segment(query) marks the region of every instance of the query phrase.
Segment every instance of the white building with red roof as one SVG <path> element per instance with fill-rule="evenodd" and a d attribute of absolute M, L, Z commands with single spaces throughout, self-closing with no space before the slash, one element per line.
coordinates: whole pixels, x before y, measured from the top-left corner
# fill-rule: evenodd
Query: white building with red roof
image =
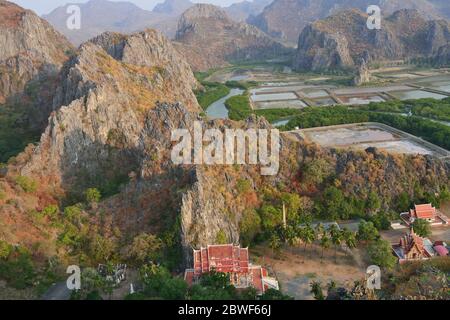
<path fill-rule="evenodd" d="M 418 219 L 422 219 L 428 221 L 432 225 L 448 225 L 448 218 L 431 204 L 421 204 L 419 205 L 415 205 L 409 212 L 401 213 L 400 216 L 407 225 L 411 225 L 414 221 Z"/>
<path fill-rule="evenodd" d="M 190 286 L 198 281 L 202 275 L 206 274 L 212 271 L 225 273 L 230 275 L 230 283 L 239 289 L 251 287 L 255 288 L 259 294 L 263 294 L 268 288 L 279 289 L 278 282 L 275 278 L 269 277 L 266 269 L 261 266 L 251 264 L 249 260 L 249 255 L 248 248 L 244 248 L 231 244 L 226 244 L 222 245 L 209 245 L 198 250 L 193 249 L 193 268 L 185 270 L 185 280 Z"/>

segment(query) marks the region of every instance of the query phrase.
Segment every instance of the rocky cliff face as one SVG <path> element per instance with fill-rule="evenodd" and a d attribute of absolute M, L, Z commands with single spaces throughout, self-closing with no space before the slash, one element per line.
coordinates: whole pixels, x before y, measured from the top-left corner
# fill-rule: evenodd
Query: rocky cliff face
<path fill-rule="evenodd" d="M 236 60 L 259 60 L 282 55 L 288 51 L 281 44 L 254 27 L 243 23 L 238 23 L 231 20 L 223 10 L 212 5 L 204 4 L 198 4 L 187 10 L 182 16 L 179 21 L 175 40 L 175 44 L 178 49 L 186 58 L 194 70 L 205 70 L 214 67 L 226 65 L 227 61 Z"/>
<path fill-rule="evenodd" d="M 367 15 L 357 10 L 341 11 L 323 20 L 316 21 L 304 29 L 299 38 L 297 54 L 294 60 L 294 67 L 298 70 L 321 70 L 337 68 L 351 68 L 365 53 L 369 53 L 370 60 L 405 59 L 415 57 L 429 56 L 435 53 L 450 40 L 449 23 L 444 20 L 425 21 L 416 10 L 400 10 L 383 20 L 383 27 L 379 30 L 371 30 L 366 27 Z"/>
<path fill-rule="evenodd" d="M 183 57 L 175 49 L 170 41 L 158 31 L 149 29 L 145 31 L 133 34 L 129 36 L 107 32 L 93 39 L 92 42 L 100 46 L 114 58 L 123 62 L 134 65 L 161 68 L 167 77 L 173 81 L 173 95 L 182 103 L 192 109 L 197 108 L 197 102 L 192 90 L 198 88 L 198 84 L 193 74 L 189 65 Z"/>
<path fill-rule="evenodd" d="M 108 199 L 100 207 L 125 232 L 133 232 L 137 223 L 139 230 L 155 230 L 164 225 L 168 218 L 160 217 L 157 222 L 142 225 L 142 219 L 155 219 L 155 213 L 177 214 L 179 206 L 175 206 L 177 196 L 175 188 L 183 186 L 184 171 L 170 168 L 171 130 L 185 126 L 198 117 L 200 109 L 191 89 L 196 83 L 189 66 L 174 50 L 169 41 L 157 32 L 151 30 L 129 36 L 106 34 L 81 46 L 77 53 L 67 62 L 61 72 L 59 85 L 53 100 L 54 111 L 50 116 L 48 125 L 38 145 L 29 147 L 12 162 L 0 183 L 1 191 L 6 190 L 17 203 L 0 201 L 0 211 L 5 217 L 22 221 L 23 232 L 35 233 L 35 237 L 21 239 L 21 233 L 11 231 L 12 223 L 1 229 L 0 233 L 7 234 L 6 240 L 13 243 L 19 242 L 28 243 L 35 241 L 48 242 L 54 238 L 48 238 L 29 221 L 26 214 L 31 210 L 40 210 L 50 203 L 58 203 L 62 198 L 66 201 L 78 201 L 86 188 L 95 186 L 103 190 L 111 190 L 111 186 L 116 186 L 111 194 L 120 194 Z M 32 194 L 16 191 L 15 176 L 28 176 L 39 184 L 38 190 Z M 127 181 L 131 183 L 122 193 L 117 187 Z M 127 195 L 124 199 L 119 195 Z"/>
<path fill-rule="evenodd" d="M 365 12 L 369 5 L 377 5 L 381 8 L 383 15 L 388 15 L 400 9 L 417 9 L 426 19 L 435 19 L 439 17 L 445 16 L 445 11 L 442 11 L 439 7 L 427 0 L 391 0 L 389 1 L 379 0 L 280 0 L 275 0 L 272 4 L 266 7 L 261 14 L 248 21 L 272 36 L 278 37 L 294 43 L 298 41 L 298 36 L 307 25 L 319 19 L 322 19 L 339 11 L 353 8 L 361 10 Z"/>
<path fill-rule="evenodd" d="M 158 102 L 174 103 L 181 102 L 190 110 L 198 111 L 199 107 L 191 89 L 195 82 L 191 70 L 173 49 L 168 41 L 155 31 L 148 31 L 127 37 L 114 34 L 106 34 L 94 40 L 108 50 L 109 54 L 100 46 L 93 43 L 87 43 L 81 46 L 78 54 L 65 66 L 62 76 L 63 80 L 54 99 L 54 106 L 60 106 L 59 110 L 50 116 L 49 125 L 33 158 L 23 169 L 24 173 L 34 175 L 42 175 L 48 167 L 53 173 L 56 168 L 61 181 L 54 181 L 68 188 L 83 188 L 95 182 L 102 176 L 112 179 L 127 175 L 136 166 L 139 153 L 139 138 L 144 126 L 144 121 L 147 111 L 155 107 Z"/>
<path fill-rule="evenodd" d="M 37 87 L 45 83 L 48 85 L 54 79 L 63 63 L 67 60 L 67 55 L 72 48 L 66 39 L 52 28 L 49 24 L 31 11 L 25 10 L 10 2 L 6 1 L 0 1 L 0 104 L 6 103 L 9 98 L 13 104 L 23 98 L 26 86 Z"/>

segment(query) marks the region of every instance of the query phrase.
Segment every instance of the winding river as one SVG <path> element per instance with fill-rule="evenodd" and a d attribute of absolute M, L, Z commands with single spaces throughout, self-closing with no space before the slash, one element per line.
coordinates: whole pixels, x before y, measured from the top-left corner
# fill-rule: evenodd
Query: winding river
<path fill-rule="evenodd" d="M 244 91 L 244 90 L 236 88 L 233 88 L 228 95 L 216 101 L 209 106 L 206 111 L 207 116 L 212 119 L 228 118 L 228 110 L 225 105 L 226 100 L 233 96 L 241 95 Z"/>

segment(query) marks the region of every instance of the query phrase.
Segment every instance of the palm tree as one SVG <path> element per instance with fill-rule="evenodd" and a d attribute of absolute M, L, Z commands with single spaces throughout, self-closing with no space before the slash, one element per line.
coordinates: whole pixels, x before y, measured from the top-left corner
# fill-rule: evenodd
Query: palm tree
<path fill-rule="evenodd" d="M 345 243 L 347 248 L 351 251 L 351 249 L 355 248 L 357 243 L 356 240 L 356 234 L 353 232 L 345 228 L 343 230 L 343 239 Z"/>
<path fill-rule="evenodd" d="M 316 239 L 316 235 L 315 231 L 309 223 L 308 223 L 305 228 L 304 234 L 305 232 L 304 238 L 305 244 L 308 245 L 308 244 L 311 245 Z"/>
<path fill-rule="evenodd" d="M 332 243 L 335 247 L 335 262 L 337 262 L 337 249 L 340 245 L 342 241 L 343 235 L 341 231 L 337 226 L 336 224 L 332 224 L 329 229 L 330 234 Z"/>
<path fill-rule="evenodd" d="M 324 226 L 320 223 L 318 223 L 315 228 L 315 233 L 316 235 L 314 236 L 318 239 L 320 239 L 321 235 L 323 235 L 325 231 Z"/>
<path fill-rule="evenodd" d="M 318 223 L 315 228 L 315 231 L 317 235 L 320 235 L 324 233 L 324 225 L 323 227 L 322 223 Z"/>
<path fill-rule="evenodd" d="M 302 241 L 304 246 L 303 255 L 303 263 L 305 259 L 306 245 L 307 245 L 306 241 L 306 238 L 305 227 L 301 226 L 303 227 L 298 227 L 296 230 L 296 234 L 298 238 Z"/>
<path fill-rule="evenodd" d="M 274 256 L 274 251 L 279 249 L 281 246 L 281 241 L 279 237 L 275 234 L 272 234 L 269 245 L 271 247 L 272 251 L 272 256 Z"/>
<path fill-rule="evenodd" d="M 321 263 L 323 262 L 324 249 L 328 249 L 331 245 L 331 241 L 327 233 L 325 231 L 321 237 L 320 244 L 322 248 Z"/>
<path fill-rule="evenodd" d="M 333 242 L 335 246 L 335 262 L 337 262 L 337 249 L 341 246 L 343 239 L 343 233 L 340 229 L 333 240 Z"/>
<path fill-rule="evenodd" d="M 284 230 L 284 238 L 287 244 L 293 249 L 293 248 L 297 243 L 297 235 L 296 231 L 292 225 L 288 225 Z"/>

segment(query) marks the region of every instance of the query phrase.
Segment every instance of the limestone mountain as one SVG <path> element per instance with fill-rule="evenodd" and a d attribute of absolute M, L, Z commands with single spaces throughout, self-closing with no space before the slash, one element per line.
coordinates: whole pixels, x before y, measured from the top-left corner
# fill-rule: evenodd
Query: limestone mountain
<path fill-rule="evenodd" d="M 257 0 L 249 1 L 245 0 L 240 2 L 234 3 L 229 6 L 224 8 L 224 9 L 231 18 L 236 21 L 244 22 L 250 17 L 256 16 L 262 12 L 264 8 L 272 2 L 272 0 Z"/>
<path fill-rule="evenodd" d="M 288 50 L 281 44 L 256 28 L 245 23 L 239 23 L 230 19 L 224 10 L 209 4 L 197 4 L 186 11 L 181 17 L 178 23 L 178 27 L 175 39 L 175 44 L 178 49 L 186 58 L 194 70 L 206 70 L 213 67 L 224 66 L 228 61 L 237 60 L 258 60 L 273 57 L 278 57 Z"/>
<path fill-rule="evenodd" d="M 42 17 L 50 22 L 56 29 L 65 35 L 73 44 L 78 45 L 106 31 L 125 33 L 131 33 L 144 30 L 148 28 L 153 28 L 161 31 L 166 35 L 171 37 L 175 34 L 177 21 L 178 17 L 171 14 L 150 11 L 142 9 L 130 2 L 123 1 L 119 2 L 106 0 L 91 0 L 86 3 L 77 4 L 81 11 L 81 29 L 77 30 L 71 30 L 67 28 L 67 20 L 70 15 L 67 12 L 68 5 L 57 8 L 47 15 Z"/>
<path fill-rule="evenodd" d="M 387 1 L 383 0 L 276 0 L 265 8 L 261 14 L 254 18 L 249 20 L 249 22 L 269 34 L 292 42 L 297 42 L 299 35 L 305 26 L 319 19 L 322 19 L 330 15 L 342 10 L 354 8 L 364 11 L 371 5 L 378 5 L 381 9 L 383 15 L 388 15 L 400 9 L 416 9 L 428 19 L 445 16 L 446 12 L 441 10 L 436 4 L 439 0 L 435 1 L 423 0 L 391 0 Z M 448 2 L 444 0 L 442 3 Z"/>
<path fill-rule="evenodd" d="M 60 77 L 61 81 L 56 91 L 53 102 L 55 111 L 50 115 L 49 122 L 37 146 L 30 146 L 12 162 L 0 179 L 0 187 L 9 200 L 15 198 L 18 204 L 14 206 L 13 201 L 0 201 L 1 230 L 2 238 L 11 243 L 29 244 L 39 240 L 45 243 L 56 240 L 45 233 L 51 233 L 52 227 L 47 227 L 45 232 L 41 232 L 26 214 L 31 210 L 41 210 L 50 204 L 59 203 L 60 199 L 77 199 L 88 186 L 97 186 L 104 194 L 117 193 L 118 189 L 112 185 L 119 186 L 133 171 L 137 174 L 159 174 L 147 168 L 154 167 L 165 158 L 170 160 L 165 149 L 169 150 L 171 129 L 185 126 L 183 119 L 190 113 L 198 114 L 200 109 L 192 90 L 196 83 L 191 70 L 187 64 L 162 34 L 152 29 L 129 36 L 107 33 L 82 45 L 77 52 L 63 67 Z M 39 189 L 35 192 L 20 191 L 14 181 L 22 175 L 39 183 Z M 152 185 L 154 192 L 147 191 L 147 197 L 161 200 L 161 188 Z M 20 232 L 12 231 L 13 223 L 3 227 L 3 222 L 9 219 L 20 221 Z M 161 108 L 165 109 L 173 118 L 162 117 Z M 157 133 L 162 127 L 169 132 L 167 137 Z M 143 210 L 148 214 L 158 207 L 154 205 Z M 136 216 L 145 214 L 139 209 Z M 157 150 L 162 143 L 165 150 Z M 157 185 L 161 180 L 156 179 L 153 183 Z M 29 235 L 23 239 L 22 232 Z M 121 207 L 126 208 L 125 203 L 121 203 Z M 117 219 L 130 217 L 125 215 Z"/>
<path fill-rule="evenodd" d="M 73 50 L 71 44 L 49 24 L 31 11 L 22 8 L 8 1 L 0 1 L 0 162 L 5 162 L 11 157 L 22 151 L 28 143 L 35 142 L 46 125 L 48 117 L 52 109 L 53 94 L 58 81 L 58 75 L 61 67 Z"/>
<path fill-rule="evenodd" d="M 166 0 L 163 2 L 158 4 L 153 8 L 152 12 L 157 13 L 164 14 L 172 16 L 179 16 L 185 11 L 194 5 L 191 1 L 187 0 Z"/>
<path fill-rule="evenodd" d="M 73 48 L 66 39 L 52 28 L 46 21 L 40 18 L 31 11 L 22 8 L 10 2 L 1 0 L 0 7 L 0 104 L 5 103 L 9 99 L 17 95 L 21 96 L 27 86 L 34 81 L 38 81 L 47 77 L 51 77 L 58 73 L 59 69 L 67 59 L 67 55 Z"/>
<path fill-rule="evenodd" d="M 341 11 L 325 19 L 317 21 L 309 25 L 304 29 L 299 38 L 297 54 L 294 60 L 294 68 L 299 70 L 303 69 L 310 70 L 320 70 L 338 68 L 352 68 L 363 55 L 367 55 L 370 61 L 384 60 L 407 59 L 415 57 L 432 57 L 437 54 L 442 47 L 446 45 L 450 39 L 450 24 L 444 20 L 425 20 L 418 11 L 405 9 L 397 11 L 390 16 L 383 19 L 383 27 L 379 30 L 371 30 L 366 27 L 367 14 L 355 9 L 347 11 Z"/>

